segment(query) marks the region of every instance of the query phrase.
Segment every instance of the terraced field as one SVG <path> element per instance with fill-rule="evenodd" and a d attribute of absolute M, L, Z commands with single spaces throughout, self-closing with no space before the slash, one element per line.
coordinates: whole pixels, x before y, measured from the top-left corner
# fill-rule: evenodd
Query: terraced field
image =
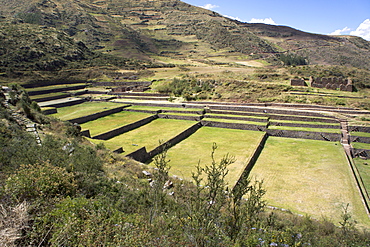
<path fill-rule="evenodd" d="M 342 147 L 340 143 L 298 139 L 269 137 L 268 141 L 251 173 L 252 177 L 264 180 L 264 185 L 267 191 L 265 198 L 269 204 L 280 208 L 284 208 L 298 213 L 311 215 L 318 219 L 324 216 L 328 217 L 335 222 L 339 222 L 343 206 L 349 203 L 355 219 L 363 224 L 368 223 L 368 219 L 355 184 Z"/>

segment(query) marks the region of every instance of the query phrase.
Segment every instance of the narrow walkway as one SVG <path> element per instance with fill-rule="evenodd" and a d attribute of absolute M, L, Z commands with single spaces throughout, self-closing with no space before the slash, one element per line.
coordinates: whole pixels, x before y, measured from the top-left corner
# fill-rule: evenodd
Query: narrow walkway
<path fill-rule="evenodd" d="M 350 140 L 348 128 L 348 121 L 345 119 L 340 119 L 341 129 L 342 136 L 341 143 L 346 153 L 349 157 L 353 157 L 352 155 L 350 141 L 348 140 Z"/>

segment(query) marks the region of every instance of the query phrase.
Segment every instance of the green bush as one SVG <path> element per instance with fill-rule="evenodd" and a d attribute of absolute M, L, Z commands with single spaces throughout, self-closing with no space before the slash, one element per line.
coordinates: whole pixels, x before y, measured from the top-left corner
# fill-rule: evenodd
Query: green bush
<path fill-rule="evenodd" d="M 77 186 L 76 185 L 73 174 L 69 173 L 63 168 L 54 166 L 46 162 L 45 163 L 30 165 L 21 165 L 15 174 L 8 177 L 5 187 L 5 192 L 13 196 L 16 201 L 21 202 L 25 200 L 46 199 L 50 198 L 72 196 L 75 194 Z"/>

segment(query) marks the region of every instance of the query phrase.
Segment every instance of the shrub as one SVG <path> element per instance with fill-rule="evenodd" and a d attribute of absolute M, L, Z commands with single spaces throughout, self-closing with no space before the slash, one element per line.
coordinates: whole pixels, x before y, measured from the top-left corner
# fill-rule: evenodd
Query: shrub
<path fill-rule="evenodd" d="M 73 174 L 67 172 L 64 168 L 53 166 L 49 163 L 45 162 L 40 164 L 30 165 L 22 165 L 15 174 L 10 176 L 6 181 L 5 192 L 10 194 L 18 201 L 41 199 L 45 199 L 57 197 L 74 195 L 76 191 L 76 183 Z"/>

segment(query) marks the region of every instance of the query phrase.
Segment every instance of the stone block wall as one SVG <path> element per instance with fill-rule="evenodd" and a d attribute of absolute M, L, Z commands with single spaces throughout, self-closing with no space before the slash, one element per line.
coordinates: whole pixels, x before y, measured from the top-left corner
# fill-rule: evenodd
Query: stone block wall
<path fill-rule="evenodd" d="M 306 139 L 319 140 L 324 141 L 339 142 L 341 139 L 341 134 L 339 133 L 327 133 L 317 132 L 301 131 L 285 130 L 267 129 L 267 131 L 268 135 L 272 136 L 281 137 L 293 138 Z"/>
<path fill-rule="evenodd" d="M 204 117 L 202 116 L 186 115 L 179 115 L 163 114 L 158 114 L 159 118 L 168 119 L 185 120 L 195 121 L 199 121 Z"/>
<path fill-rule="evenodd" d="M 310 80 L 311 83 L 311 87 L 322 88 L 336 90 L 338 89 L 342 91 L 346 91 L 353 92 L 354 88 L 351 79 L 345 79 L 340 77 L 328 78 L 324 78 L 316 77 L 318 78 L 311 77 Z"/>
<path fill-rule="evenodd" d="M 54 107 L 59 108 L 64 107 L 71 106 L 83 103 L 85 102 L 85 99 L 80 99 L 76 100 L 72 100 L 59 103 L 55 103 L 55 104 L 48 105 L 48 107 Z"/>
<path fill-rule="evenodd" d="M 114 137 L 122 134 L 145 125 L 158 118 L 158 116 L 156 115 L 149 117 L 130 124 L 123 126 L 107 132 L 93 137 L 93 139 L 106 140 L 110 139 Z"/>
<path fill-rule="evenodd" d="M 187 129 L 159 146 L 149 152 L 149 156 L 152 158 L 162 152 L 163 152 L 164 148 L 169 148 L 179 143 L 193 134 L 199 129 L 203 126 L 202 125 L 201 123 L 196 123 L 196 124 Z"/>
<path fill-rule="evenodd" d="M 151 158 L 145 147 L 143 147 L 125 156 L 140 162 L 144 162 L 143 163 L 147 161 Z"/>
<path fill-rule="evenodd" d="M 266 131 L 266 126 L 262 125 L 243 124 L 238 123 L 234 123 L 218 122 L 214 121 L 202 120 L 201 122 L 203 126 L 214 127 L 232 129 L 248 130 L 259 131 Z"/>
<path fill-rule="evenodd" d="M 54 114 L 57 113 L 57 109 L 55 108 L 52 109 L 42 110 L 42 113 L 46 115 Z"/>
<path fill-rule="evenodd" d="M 74 123 L 82 124 L 87 122 L 95 120 L 99 118 L 103 117 L 116 113 L 121 112 L 123 109 L 124 108 L 129 106 L 121 106 L 123 107 L 119 107 L 112 109 L 96 113 L 81 117 L 69 120 L 67 121 Z"/>
<path fill-rule="evenodd" d="M 349 126 L 349 132 L 363 132 L 370 133 L 370 127 L 362 126 Z M 356 134 L 354 133 L 353 133 L 354 135 Z"/>
<path fill-rule="evenodd" d="M 273 126 L 285 126 L 296 127 L 313 128 L 319 128 L 336 129 L 340 129 L 340 125 L 327 125 L 309 124 L 296 123 L 278 122 L 270 122 L 270 125 Z"/>
<path fill-rule="evenodd" d="M 307 84 L 304 79 L 291 79 L 291 86 L 305 86 L 306 88 Z"/>
<path fill-rule="evenodd" d="M 234 191 L 236 187 L 241 185 L 243 184 L 242 181 L 246 179 L 248 179 L 249 174 L 252 169 L 257 161 L 263 149 L 268 138 L 268 134 L 266 132 L 260 140 L 255 150 L 251 156 L 249 158 L 248 162 L 239 178 L 234 187 L 233 190 Z"/>
<path fill-rule="evenodd" d="M 353 142 L 366 143 L 370 144 L 370 137 L 363 137 L 351 135 L 350 138 L 350 142 Z"/>
<path fill-rule="evenodd" d="M 245 117 L 240 117 L 224 116 L 219 116 L 207 115 L 206 113 L 205 117 L 206 119 L 209 118 L 226 119 L 241 120 L 245 121 L 262 122 L 266 122 L 269 120 L 266 118 L 261 118 Z"/>

